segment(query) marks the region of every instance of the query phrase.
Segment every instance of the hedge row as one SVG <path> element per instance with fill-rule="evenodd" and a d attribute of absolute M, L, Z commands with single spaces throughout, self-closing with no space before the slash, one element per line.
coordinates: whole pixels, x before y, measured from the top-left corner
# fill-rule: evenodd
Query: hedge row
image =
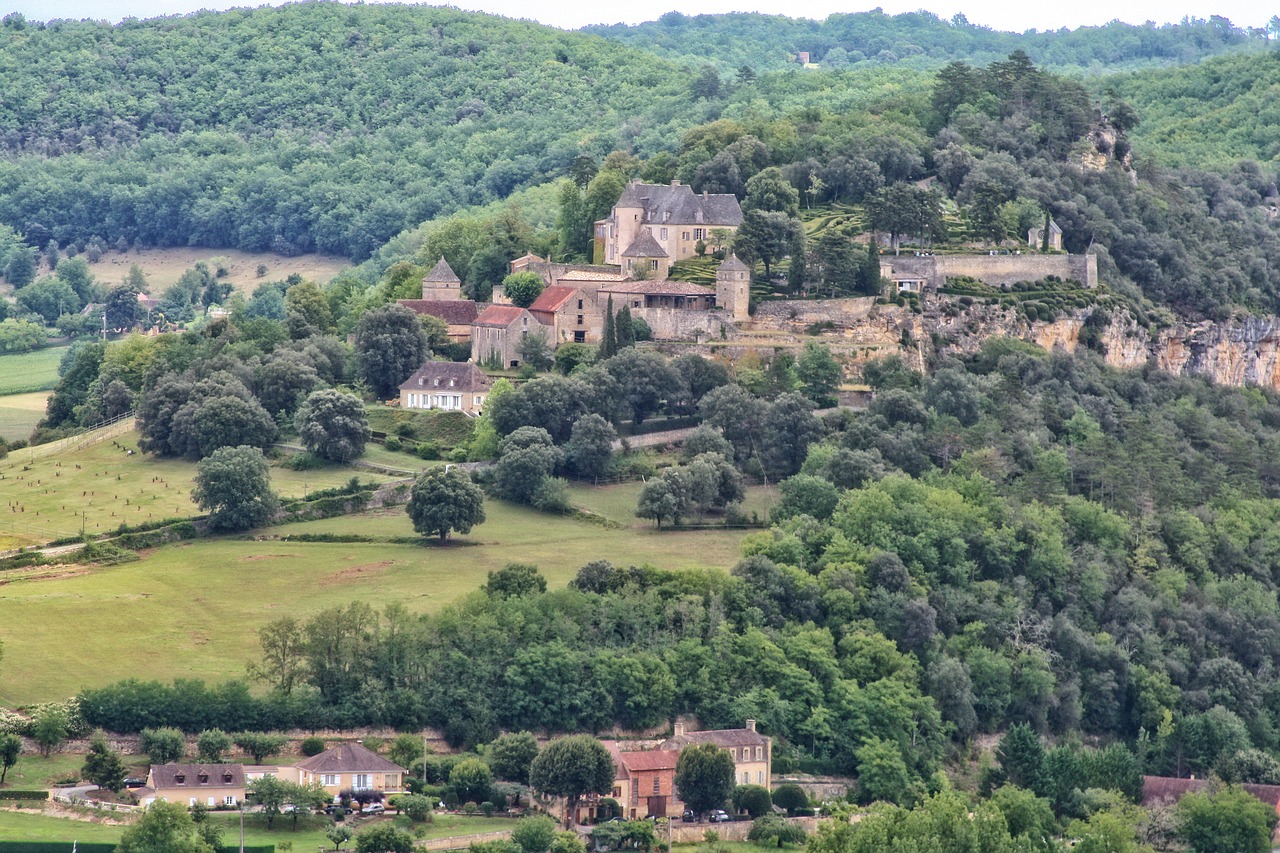
<path fill-rule="evenodd" d="M 48 798 L 48 790 L 43 790 L 0 789 L 0 800 L 44 800 Z"/>

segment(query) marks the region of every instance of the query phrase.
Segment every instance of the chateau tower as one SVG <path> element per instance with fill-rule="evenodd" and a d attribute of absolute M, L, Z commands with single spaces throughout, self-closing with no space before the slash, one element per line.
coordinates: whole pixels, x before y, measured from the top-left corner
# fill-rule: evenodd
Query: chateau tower
<path fill-rule="evenodd" d="M 750 286 L 750 271 L 748 267 L 731 254 L 718 267 L 716 273 L 716 305 L 725 310 L 735 322 L 748 320 L 749 314 Z"/>

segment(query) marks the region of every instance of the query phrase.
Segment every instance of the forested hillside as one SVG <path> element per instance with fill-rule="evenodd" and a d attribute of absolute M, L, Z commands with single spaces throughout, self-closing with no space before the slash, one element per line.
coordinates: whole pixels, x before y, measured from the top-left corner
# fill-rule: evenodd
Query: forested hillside
<path fill-rule="evenodd" d="M 361 258 L 405 227 L 563 174 L 581 149 L 600 155 L 620 146 L 649 150 L 664 146 L 681 127 L 709 117 L 689 104 L 688 85 L 670 62 L 598 38 L 500 18 L 435 7 L 309 3 L 121 23 L 57 21 L 45 27 L 9 15 L 0 31 L 0 151 L 0 203 L 5 220 L 42 248 L 46 239 L 122 238 L 150 245 L 196 245 L 290 252 L 322 251 Z"/>
<path fill-rule="evenodd" d="M 1255 51 L 1266 44 L 1265 33 L 1240 31 L 1219 18 L 1162 27 L 1113 24 L 1092 30 L 1016 35 L 918 14 L 890 17 L 879 12 L 838 16 L 820 23 L 755 15 L 685 17 L 675 12 L 640 28 L 600 30 L 612 40 L 489 16 L 431 7 L 310 3 L 120 23 L 56 21 L 45 25 L 10 14 L 0 29 L 0 204 L 4 222 L 21 231 L 34 248 L 100 237 L 107 245 L 192 245 L 286 252 L 322 251 L 362 259 L 405 228 L 565 176 L 580 153 L 597 160 L 618 149 L 645 159 L 676 149 L 685 130 L 724 117 L 802 134 L 815 109 L 857 125 L 885 116 L 904 126 L 886 132 L 914 139 L 927 168 L 932 158 L 918 129 L 932 125 L 926 102 L 934 69 L 950 58 L 980 65 L 1022 48 L 1039 64 L 1097 71 L 1150 63 L 1186 62 L 1224 51 Z M 1267 157 L 1266 134 L 1198 134 L 1193 157 L 1224 164 L 1247 152 Z M 839 73 L 801 73 L 777 52 L 806 49 Z M 1163 94 L 1135 77 L 1135 99 L 1159 115 Z M 1210 109 L 1222 93 L 1192 75 L 1186 83 Z M 1263 126 L 1265 87 L 1236 108 L 1261 107 L 1244 127 Z M 1224 64 L 1246 89 L 1250 63 Z M 787 163 L 785 151 L 774 151 L 775 165 Z M 1158 149 L 1163 134 L 1144 136 Z"/>
<path fill-rule="evenodd" d="M 589 26 L 583 29 L 628 45 L 644 48 L 676 60 L 713 62 L 730 71 L 745 66 L 753 70 L 776 69 L 795 63 L 795 55 L 802 51 L 825 68 L 834 70 L 865 62 L 935 67 L 953 59 L 984 63 L 1000 59 L 1016 49 L 1024 50 L 1035 61 L 1058 70 L 1079 69 L 1090 72 L 1121 67 L 1186 64 L 1224 52 L 1265 46 L 1268 32 L 1236 27 L 1226 18 L 1189 19 L 1179 24 L 1137 26 L 1114 21 L 1103 26 L 1019 34 L 972 24 L 961 14 L 948 22 L 927 11 L 890 15 L 878 10 L 849 14 L 834 14 L 822 21 L 752 13 L 689 16 L 673 10 L 656 20 L 632 26 L 622 24 Z"/>

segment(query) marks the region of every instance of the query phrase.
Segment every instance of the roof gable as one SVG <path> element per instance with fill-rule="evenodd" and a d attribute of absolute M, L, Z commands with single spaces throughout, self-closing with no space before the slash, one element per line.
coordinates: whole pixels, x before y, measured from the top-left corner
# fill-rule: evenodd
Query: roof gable
<path fill-rule="evenodd" d="M 404 773 L 404 769 L 359 744 L 344 743 L 329 749 L 324 752 L 298 763 L 297 767 L 315 773 L 387 772 Z"/>
<path fill-rule="evenodd" d="M 423 280 L 424 283 L 439 283 L 460 284 L 461 281 L 442 255 L 436 264 Z"/>
<path fill-rule="evenodd" d="M 151 766 L 150 775 L 156 789 L 191 789 L 242 788 L 245 784 L 244 765 L 236 764 L 185 764 L 171 763 Z"/>
<path fill-rule="evenodd" d="M 670 257 L 647 229 L 641 229 L 639 235 L 623 253 L 623 257 L 659 258 Z"/>
<path fill-rule="evenodd" d="M 529 312 L 556 312 L 577 293 L 577 288 L 562 286 L 552 286 L 544 289 L 529 307 Z"/>
<path fill-rule="evenodd" d="M 492 380 L 473 363 L 464 363 L 437 361 L 430 361 L 425 363 L 400 386 L 400 390 L 411 391 L 427 388 L 452 387 L 456 390 L 475 391 L 488 390 L 492 385 Z"/>
<path fill-rule="evenodd" d="M 666 185 L 646 184 L 635 181 L 625 188 L 615 207 L 638 208 L 644 210 L 644 222 L 660 224 L 693 224 L 715 226 L 736 227 L 742 223 L 742 210 L 737 198 L 732 194 L 695 194 L 689 186 L 682 184 Z"/>
<path fill-rule="evenodd" d="M 481 326 L 508 327 L 526 314 L 526 309 L 513 305 L 491 304 L 481 311 L 472 324 Z"/>
<path fill-rule="evenodd" d="M 442 300 L 402 299 L 397 302 L 420 316 L 426 315 L 433 316 L 445 321 L 449 325 L 468 325 L 473 322 L 478 315 L 479 311 L 476 301 L 470 300 Z"/>

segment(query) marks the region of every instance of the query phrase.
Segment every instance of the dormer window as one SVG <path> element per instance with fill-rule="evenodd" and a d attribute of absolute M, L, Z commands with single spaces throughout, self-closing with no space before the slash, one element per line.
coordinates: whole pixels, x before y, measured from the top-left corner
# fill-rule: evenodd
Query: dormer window
<path fill-rule="evenodd" d="M 198 775 L 198 780 L 200 784 L 207 784 L 209 780 L 208 774 L 203 772 Z"/>
<path fill-rule="evenodd" d="M 175 775 L 175 784 L 185 784 L 185 775 L 180 773 Z"/>
<path fill-rule="evenodd" d="M 233 780 L 233 775 L 230 773 L 225 773 L 223 776 L 223 780 L 224 784 L 231 784 Z"/>
<path fill-rule="evenodd" d="M 450 379 L 449 382 L 449 387 L 454 387 L 456 383 L 455 379 Z"/>
<path fill-rule="evenodd" d="M 437 388 L 440 384 L 440 380 L 438 377 L 434 379 L 434 384 Z"/>

